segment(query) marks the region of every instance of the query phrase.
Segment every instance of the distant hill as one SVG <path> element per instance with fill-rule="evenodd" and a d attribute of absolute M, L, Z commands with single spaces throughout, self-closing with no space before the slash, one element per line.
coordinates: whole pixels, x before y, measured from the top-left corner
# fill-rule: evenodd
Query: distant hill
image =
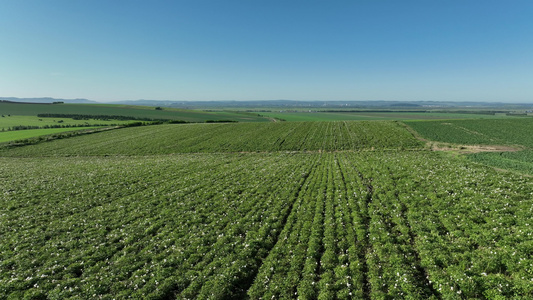
<path fill-rule="evenodd" d="M 403 101 L 381 100 L 305 100 L 216 100 L 204 101 L 148 100 L 143 99 L 139 100 L 126 100 L 107 102 L 105 104 L 114 104 L 177 108 L 184 109 L 224 109 L 241 108 L 268 109 L 272 108 L 277 109 L 323 109 L 332 110 L 341 109 L 345 110 L 370 109 L 427 109 L 470 108 L 480 108 L 493 109 L 497 108 L 516 109 L 526 109 L 533 108 L 533 103 L 514 103 L 492 102 L 467 102 L 439 101 Z M 55 102 L 92 104 L 101 102 L 85 99 L 62 99 L 47 97 L 35 98 L 0 97 L 0 100 L 6 100 L 15 102 L 38 103 L 51 103 Z"/>
<path fill-rule="evenodd" d="M 190 109 L 200 109 L 211 108 L 215 109 L 222 108 L 294 108 L 305 109 L 309 108 L 334 109 L 362 109 L 366 108 L 377 109 L 383 109 L 392 108 L 396 109 L 409 108 L 427 109 L 444 108 L 520 108 L 533 107 L 533 104 L 519 103 L 514 104 L 510 103 L 496 102 L 463 102 L 441 101 L 401 101 L 379 100 L 361 100 L 357 101 L 347 100 L 337 100 L 327 101 L 311 100 L 307 101 L 291 100 L 224 100 L 202 101 L 183 101 L 161 100 L 126 100 L 122 101 L 116 101 L 111 103 L 118 104 L 168 107 Z"/>
<path fill-rule="evenodd" d="M 5 100 L 15 102 L 36 103 L 51 103 L 55 102 L 74 103 L 98 103 L 98 102 L 86 99 L 60 99 L 48 97 L 36 98 L 27 98 L 5 97 L 0 97 L 0 100 Z"/>

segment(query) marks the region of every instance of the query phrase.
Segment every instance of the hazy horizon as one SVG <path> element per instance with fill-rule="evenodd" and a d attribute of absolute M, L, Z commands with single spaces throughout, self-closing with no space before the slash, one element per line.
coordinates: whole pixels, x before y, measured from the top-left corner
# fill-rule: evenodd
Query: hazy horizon
<path fill-rule="evenodd" d="M 150 99 L 161 101 L 261 101 L 279 99 L 307 101 L 427 101 L 533 103 L 533 39 L 533 2 L 520 0 L 510 2 L 473 0 L 469 1 L 285 1 L 175 1 L 171 3 L 135 1 L 81 1 L 53 0 L 44 2 L 36 0 L 18 1 L 7 0 L 0 3 L 0 22 L 2 26 L 0 56 L 0 94 L 21 98 L 51 97 L 61 99 L 83 98 L 103 102 Z"/>
<path fill-rule="evenodd" d="M 160 102 L 231 102 L 268 102 L 283 101 L 306 102 L 390 102 L 409 103 L 424 102 L 447 103 L 467 103 L 471 102 L 474 103 L 491 103 L 496 104 L 500 103 L 505 104 L 522 104 L 533 105 L 533 101 L 527 102 L 513 102 L 491 101 L 461 101 L 417 100 L 387 100 L 381 99 L 369 100 L 359 99 L 361 100 L 339 99 L 329 99 L 323 100 L 309 99 L 305 100 L 283 99 L 247 99 L 243 100 L 225 99 L 189 100 L 157 99 L 130 99 L 108 100 L 98 100 L 83 98 L 65 98 L 43 97 L 0 97 L 0 100 L 10 100 L 15 99 L 19 100 L 46 99 L 50 99 L 50 101 L 67 101 L 86 100 L 95 102 L 99 104 L 126 102 L 134 102 L 138 101 L 141 102 L 145 101 Z"/>

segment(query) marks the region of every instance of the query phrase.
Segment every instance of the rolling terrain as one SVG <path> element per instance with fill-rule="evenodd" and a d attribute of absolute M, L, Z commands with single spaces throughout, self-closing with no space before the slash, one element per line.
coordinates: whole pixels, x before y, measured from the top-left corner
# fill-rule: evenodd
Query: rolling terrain
<path fill-rule="evenodd" d="M 518 173 L 502 172 L 472 160 L 427 148 L 422 140 L 440 136 L 442 121 L 430 121 L 409 127 L 393 121 L 353 121 L 214 124 L 170 124 L 124 128 L 0 150 L 0 299 L 33 298 L 37 299 L 116 298 L 182 299 L 281 298 L 323 299 L 530 299 L 533 295 L 533 249 L 532 238 L 533 178 Z M 483 136 L 485 143 L 531 147 L 522 131 L 515 136 L 499 134 L 505 129 L 485 129 L 490 126 L 511 126 L 528 131 L 532 124 L 518 118 L 521 123 L 499 123 L 504 120 L 447 122 L 458 128 L 452 135 L 435 140 L 449 144 L 463 142 L 460 132 Z"/>
<path fill-rule="evenodd" d="M 374 122 L 321 122 L 269 123 L 211 124 L 169 124 L 118 129 L 95 135 L 85 135 L 70 139 L 64 139 L 22 148 L 0 151 L 3 155 L 28 156 L 53 155 L 146 155 L 203 152 L 266 152 L 289 151 L 329 151 L 369 149 L 414 149 L 422 147 L 422 143 L 414 138 L 406 129 L 394 122 L 384 121 Z"/>

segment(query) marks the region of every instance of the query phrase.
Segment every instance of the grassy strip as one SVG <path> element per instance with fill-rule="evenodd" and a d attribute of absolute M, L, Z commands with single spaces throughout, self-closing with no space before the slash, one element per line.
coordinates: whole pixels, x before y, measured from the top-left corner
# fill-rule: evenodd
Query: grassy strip
<path fill-rule="evenodd" d="M 29 127 L 37 126 L 43 128 L 47 126 L 51 127 L 60 125 L 63 126 L 83 126 L 87 127 L 105 125 L 109 126 L 116 125 L 126 124 L 132 121 L 106 120 L 76 120 L 69 118 L 42 118 L 35 116 L 27 116 L 13 115 L 9 116 L 5 115 L 4 117 L 0 117 L 0 130 L 4 130 L 6 131 L 10 128 L 21 126 L 31 126 Z"/>
<path fill-rule="evenodd" d="M 21 140 L 30 139 L 42 136 L 68 132 L 71 132 L 76 129 L 70 128 L 53 128 L 49 129 L 38 129 L 26 130 L 12 131 L 0 132 L 0 143 L 20 141 Z M 93 129 L 97 127 L 86 127 L 78 130 L 84 130 Z"/>
<path fill-rule="evenodd" d="M 18 115 L 23 116 L 36 116 L 39 114 L 71 114 L 121 116 L 136 118 L 150 119 L 159 120 L 163 119 L 168 120 L 181 120 L 189 122 L 204 122 L 207 120 L 230 120 L 242 122 L 269 122 L 269 118 L 257 116 L 257 114 L 233 112 L 223 111 L 225 112 L 211 112 L 170 108 L 156 109 L 153 107 L 120 105 L 92 104 L 59 104 L 55 105 L 49 104 L 31 104 L 7 102 L 0 102 L 0 113 L 6 117 Z"/>
<path fill-rule="evenodd" d="M 116 129 L 121 127 L 89 127 L 81 129 L 75 130 L 71 128 L 38 129 L 17 131 L 1 132 L 0 135 L 0 149 L 6 149 L 30 145 L 34 145 L 45 141 L 49 141 L 77 136 Z"/>

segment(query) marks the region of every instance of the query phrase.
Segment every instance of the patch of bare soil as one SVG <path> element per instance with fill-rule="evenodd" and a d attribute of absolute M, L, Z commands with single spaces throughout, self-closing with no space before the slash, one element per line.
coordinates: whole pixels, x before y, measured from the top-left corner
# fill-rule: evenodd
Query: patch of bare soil
<path fill-rule="evenodd" d="M 513 152 L 523 150 L 521 147 L 517 146 L 493 145 L 462 145 L 447 143 L 437 142 L 433 142 L 429 141 L 425 144 L 433 151 L 449 151 L 458 153 L 462 154 L 466 154 L 484 152 Z"/>

